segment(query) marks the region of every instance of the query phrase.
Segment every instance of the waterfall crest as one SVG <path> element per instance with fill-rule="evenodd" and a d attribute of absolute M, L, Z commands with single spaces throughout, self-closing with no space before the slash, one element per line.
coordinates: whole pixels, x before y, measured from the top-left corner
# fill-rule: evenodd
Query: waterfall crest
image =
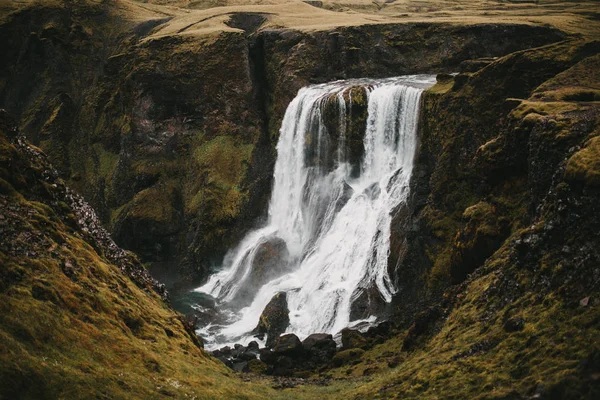
<path fill-rule="evenodd" d="M 266 226 L 251 232 L 225 257 L 223 270 L 211 276 L 207 283 L 196 290 L 212 295 L 225 307 L 232 306 L 231 321 L 220 326 L 205 327 L 201 333 L 207 340 L 208 347 L 251 340 L 250 332 L 255 328 L 263 309 L 277 292 L 286 292 L 290 314 L 289 332 L 293 332 L 301 338 L 316 332 L 335 333 L 357 321 L 351 321 L 351 305 L 365 291 L 375 289 L 385 302 L 390 302 L 396 290 L 388 272 L 391 215 L 394 208 L 407 200 L 416 144 L 416 136 L 421 92 L 435 82 L 435 77 L 420 75 L 377 80 L 363 79 L 331 82 L 302 88 L 288 107 L 282 123 L 277 150 L 273 189 Z M 368 100 L 368 115 L 363 140 L 364 152 L 358 176 L 353 176 L 346 148 L 347 123 L 351 123 L 352 88 L 363 87 Z M 276 267 L 262 273 L 273 274 L 261 287 L 256 287 L 256 268 L 262 268 L 266 244 L 285 254 L 276 260 Z M 338 119 L 337 136 L 332 138 L 324 118 L 326 103 L 337 102 Z M 368 316 L 366 320 L 373 321 L 375 316 Z"/>

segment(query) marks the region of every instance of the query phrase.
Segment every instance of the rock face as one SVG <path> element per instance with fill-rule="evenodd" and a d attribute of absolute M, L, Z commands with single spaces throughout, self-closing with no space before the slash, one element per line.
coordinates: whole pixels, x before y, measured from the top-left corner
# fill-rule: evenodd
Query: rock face
<path fill-rule="evenodd" d="M 404 24 L 336 28 L 326 32 L 302 32 L 271 29 L 259 30 L 248 36 L 263 23 L 264 14 L 234 14 L 228 24 L 243 30 L 203 36 L 171 34 L 149 38 L 154 29 L 167 21 L 160 13 L 144 22 L 125 14 L 128 9 L 88 2 L 76 9 L 68 5 L 33 6 L 11 14 L 0 26 L 3 41 L 0 48 L 4 56 L 0 64 L 0 105 L 16 115 L 25 134 L 48 154 L 60 173 L 96 210 L 119 244 L 139 254 L 146 261 L 162 261 L 161 265 L 173 265 L 179 275 L 203 277 L 212 263 L 220 259 L 266 211 L 275 156 L 275 146 L 283 112 L 300 87 L 311 83 L 351 77 L 384 76 L 433 71 L 453 71 L 466 59 L 503 55 L 508 52 L 559 40 L 564 36 L 553 29 L 521 25 L 481 25 L 462 27 L 444 24 Z M 348 156 L 355 168 L 362 153 L 361 137 L 365 114 L 364 91 L 352 91 L 351 121 L 347 124 Z"/>
<path fill-rule="evenodd" d="M 266 306 L 261 316 L 258 324 L 254 331 L 258 336 L 262 337 L 266 336 L 266 347 L 271 348 L 275 343 L 278 337 L 285 331 L 289 324 L 289 311 L 287 303 L 287 294 L 282 292 L 275 295 Z"/>
<path fill-rule="evenodd" d="M 415 160 L 409 206 L 398 211 L 392 224 L 391 250 L 389 262 L 391 273 L 402 277 L 398 281 L 403 299 L 397 303 L 397 321 L 408 329 L 416 315 L 440 300 L 443 292 L 452 283 L 462 282 L 472 272 L 483 265 L 515 233 L 536 221 L 543 199 L 560 186 L 562 162 L 571 155 L 566 143 L 548 141 L 561 130 L 551 120 L 557 118 L 570 126 L 571 146 L 581 146 L 591 127 L 573 114 L 568 117 L 563 114 L 569 107 L 559 108 L 555 105 L 535 103 L 546 96 L 557 96 L 563 89 L 556 88 L 549 92 L 544 86 L 580 63 L 590 64 L 598 51 L 598 44 L 573 41 L 515 53 L 499 59 L 475 73 L 466 73 L 458 80 L 441 79 L 436 86 L 424 94 L 423 119 L 421 123 L 421 141 Z M 508 71 L 519 71 L 520 78 L 506 75 Z M 572 81 L 563 81 L 558 85 L 570 85 Z M 420 287 L 429 287 L 428 291 L 414 290 Z M 557 117 L 541 117 L 549 113 Z M 578 106 L 572 102 L 571 111 Z"/>

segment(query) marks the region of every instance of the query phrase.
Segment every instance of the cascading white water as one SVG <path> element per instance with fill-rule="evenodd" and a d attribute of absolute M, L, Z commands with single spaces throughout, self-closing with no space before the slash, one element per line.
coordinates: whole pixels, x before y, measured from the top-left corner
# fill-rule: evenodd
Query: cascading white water
<path fill-rule="evenodd" d="M 367 288 L 375 286 L 384 300 L 389 302 L 396 291 L 388 273 L 387 262 L 389 253 L 391 211 L 407 199 L 415 149 L 420 97 L 423 90 L 435 82 L 435 77 L 419 75 L 377 80 L 357 80 L 339 81 L 302 88 L 288 107 L 282 123 L 277 151 L 272 197 L 269 206 L 269 220 L 265 227 L 252 232 L 226 257 L 223 270 L 213 275 L 206 284 L 195 290 L 215 296 L 224 308 L 237 297 L 252 273 L 255 257 L 261 246 L 276 237 L 285 242 L 289 255 L 284 274 L 264 284 L 244 308 L 233 313 L 229 323 L 202 328 L 200 333 L 206 339 L 208 348 L 234 343 L 244 343 L 254 339 L 250 333 L 256 326 L 263 309 L 277 292 L 286 292 L 290 314 L 289 332 L 293 332 L 301 338 L 316 332 L 335 333 L 350 325 L 351 303 Z M 364 156 L 358 177 L 353 178 L 346 154 L 346 124 L 348 119 L 347 99 L 356 86 L 365 87 L 368 97 L 368 114 L 366 131 L 364 135 Z M 330 169 L 326 158 L 331 157 L 329 136 L 323 116 L 325 104 L 333 97 L 337 100 L 339 112 L 338 143 Z"/>

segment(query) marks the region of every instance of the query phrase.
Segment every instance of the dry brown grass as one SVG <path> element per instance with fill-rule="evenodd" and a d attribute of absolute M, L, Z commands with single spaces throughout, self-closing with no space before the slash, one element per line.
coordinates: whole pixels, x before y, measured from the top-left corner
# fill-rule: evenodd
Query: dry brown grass
<path fill-rule="evenodd" d="M 231 30 L 225 23 L 230 13 L 237 12 L 255 12 L 268 14 L 268 20 L 264 27 L 284 27 L 302 30 L 323 30 L 341 26 L 403 22 L 447 22 L 461 24 L 490 23 L 521 23 L 543 25 L 552 25 L 571 34 L 578 34 L 591 38 L 600 38 L 600 5 L 595 1 L 572 2 L 556 0 L 551 0 L 540 2 L 505 2 L 486 0 L 473 1 L 461 0 L 450 1 L 440 0 L 398 0 L 387 3 L 383 1 L 357 0 L 345 0 L 339 1 L 325 0 L 313 3 L 321 6 L 313 6 L 299 0 L 205 0 L 149 0 L 151 4 L 143 5 L 156 11 L 164 9 L 173 14 L 178 9 L 187 15 L 176 18 L 163 29 L 160 34 L 172 34 L 176 32 L 188 34 L 203 34 L 216 31 Z"/>

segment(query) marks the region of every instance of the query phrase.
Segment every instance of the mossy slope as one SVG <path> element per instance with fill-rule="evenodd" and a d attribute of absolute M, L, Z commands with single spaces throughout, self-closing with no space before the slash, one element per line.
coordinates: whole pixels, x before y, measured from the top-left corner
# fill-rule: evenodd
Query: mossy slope
<path fill-rule="evenodd" d="M 152 281 L 143 278 L 146 274 L 136 258 L 97 240 L 97 235 L 81 217 L 80 210 L 73 208 L 72 196 L 49 164 L 45 155 L 16 137 L 16 129 L 3 113 L 0 118 L 0 226 L 2 240 L 0 252 L 0 399 L 33 398 L 37 399 L 82 398 L 263 398 L 271 396 L 266 386 L 258 389 L 233 377 L 223 364 L 206 355 L 183 317 L 170 309 L 153 289 Z M 119 254 L 126 267 L 114 264 L 115 254 Z"/>

